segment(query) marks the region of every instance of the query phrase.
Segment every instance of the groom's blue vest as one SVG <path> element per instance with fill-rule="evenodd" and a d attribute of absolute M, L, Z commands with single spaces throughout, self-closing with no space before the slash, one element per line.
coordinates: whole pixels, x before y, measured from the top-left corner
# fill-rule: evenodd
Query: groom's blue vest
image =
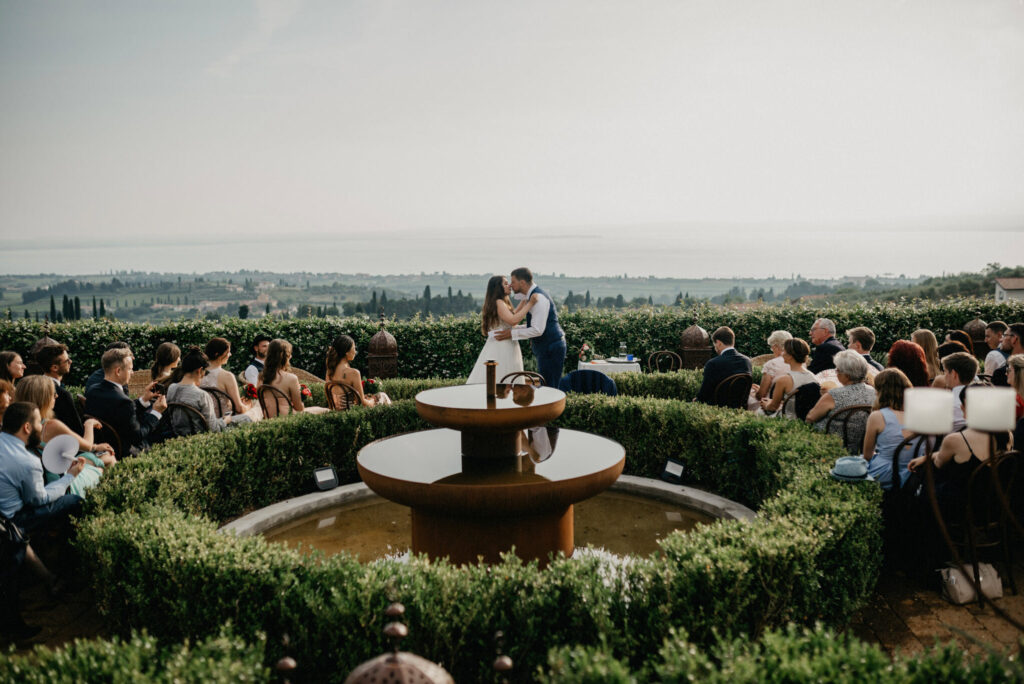
<path fill-rule="evenodd" d="M 564 332 L 560 326 L 557 315 L 555 303 L 549 295 L 540 288 L 536 287 L 533 292 L 545 297 L 549 300 L 549 308 L 544 331 L 540 336 L 531 339 L 532 345 L 546 345 L 557 341 L 564 337 Z M 530 311 L 526 316 L 526 325 L 529 327 L 532 323 L 532 316 Z"/>

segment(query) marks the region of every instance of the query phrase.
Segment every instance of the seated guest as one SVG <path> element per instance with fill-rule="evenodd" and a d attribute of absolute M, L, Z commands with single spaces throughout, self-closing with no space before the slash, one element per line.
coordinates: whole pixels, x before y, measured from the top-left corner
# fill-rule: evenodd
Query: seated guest
<path fill-rule="evenodd" d="M 246 382 L 255 386 L 259 381 L 259 374 L 264 370 L 269 344 L 271 338 L 261 333 L 256 335 L 251 345 L 251 350 L 253 355 L 248 365 L 243 372 L 243 377 Z"/>
<path fill-rule="evenodd" d="M 966 423 L 962 408 L 962 394 L 966 386 L 978 382 L 977 375 L 978 363 L 974 356 L 966 352 L 957 352 L 943 358 L 942 363 L 945 374 L 944 379 L 945 387 L 951 390 L 954 413 L 953 431 L 958 431 L 964 429 Z"/>
<path fill-rule="evenodd" d="M 24 378 L 19 384 L 15 396 L 15 401 L 31 403 L 38 408 L 42 417 L 42 426 L 40 447 L 44 447 L 46 443 L 61 435 L 67 435 L 75 438 L 78 444 L 79 456 L 86 458 L 87 462 L 80 474 L 73 481 L 68 491 L 84 498 L 86 490 L 98 484 L 106 466 L 116 463 L 113 450 L 107 443 L 94 443 L 94 429 L 100 427 L 99 422 L 91 417 L 84 422 L 84 436 L 80 436 L 71 431 L 63 422 L 53 416 L 53 408 L 56 397 L 52 380 L 43 376 L 37 375 Z M 51 479 L 57 479 L 58 473 Z"/>
<path fill-rule="evenodd" d="M 29 537 L 42 530 L 67 528 L 68 518 L 81 510 L 83 498 L 65 492 L 87 463 L 84 458 L 76 458 L 67 472 L 51 484 L 44 484 L 44 473 L 40 458 L 32 452 L 40 443 L 42 425 L 39 410 L 32 404 L 25 402 L 13 402 L 4 413 L 0 438 L 0 514 L 12 521 Z M 29 547 L 26 551 L 25 563 L 45 580 L 52 593 L 56 590 L 57 578 L 45 568 Z"/>
<path fill-rule="evenodd" d="M 1002 348 L 1003 336 L 1008 327 L 1003 321 L 994 321 L 987 324 L 985 330 L 985 342 L 990 351 L 987 354 L 984 360 L 984 372 L 991 376 L 997 369 L 1005 364 L 1011 352 Z"/>
<path fill-rule="evenodd" d="M 927 364 L 925 350 L 917 343 L 904 340 L 897 340 L 889 349 L 887 367 L 900 369 L 914 387 L 928 387 L 930 383 L 930 371 Z"/>
<path fill-rule="evenodd" d="M 774 354 L 773 358 L 767 361 L 762 367 L 762 377 L 761 382 L 756 389 L 755 397 L 761 399 L 770 396 L 772 382 L 778 377 L 787 373 L 790 369 L 789 365 L 783 358 L 784 344 L 786 340 L 793 338 L 789 331 L 775 330 L 767 339 L 767 343 Z"/>
<path fill-rule="evenodd" d="M 50 345 L 58 344 L 56 340 L 45 335 L 36 341 L 29 350 L 27 358 L 24 359 L 26 363 L 26 367 L 24 375 L 39 375 L 43 374 L 43 370 L 38 362 L 37 357 L 38 352 L 43 348 Z"/>
<path fill-rule="evenodd" d="M 18 353 L 10 351 L 0 352 L 0 380 L 5 380 L 16 386 L 18 380 L 25 375 L 26 366 L 21 357 Z"/>
<path fill-rule="evenodd" d="M 249 420 L 257 420 L 261 417 L 258 408 L 253 412 L 253 406 L 241 399 L 236 378 L 224 368 L 232 354 L 230 341 L 221 337 L 215 337 L 208 342 L 205 348 L 205 352 L 209 365 L 199 387 L 215 389 L 224 393 L 228 398 L 218 397 L 222 415 L 249 415 Z"/>
<path fill-rule="evenodd" d="M 63 344 L 57 343 L 42 347 L 36 354 L 35 358 L 42 374 L 53 381 L 56 394 L 56 400 L 53 412 L 56 417 L 77 435 L 82 436 L 84 432 L 84 425 L 76 407 L 74 399 L 68 390 L 64 388 L 62 381 L 71 368 L 71 361 L 67 346 Z"/>
<path fill-rule="evenodd" d="M 937 351 L 938 345 L 937 339 L 932 331 L 927 329 L 917 329 L 911 336 L 911 342 L 915 343 L 921 347 L 924 353 L 928 371 L 928 385 L 919 385 L 915 383 L 915 379 L 908 374 L 908 378 L 915 387 L 922 386 L 928 386 L 939 376 L 943 374 L 940 359 Z"/>
<path fill-rule="evenodd" d="M 871 357 L 870 352 L 875 343 L 875 335 L 868 327 L 860 326 L 851 329 L 847 331 L 848 344 L 847 348 L 856 351 L 861 354 L 869 366 L 869 378 L 883 370 L 883 366 Z"/>
<path fill-rule="evenodd" d="M 153 384 L 134 402 L 125 390 L 133 372 L 134 360 L 129 350 L 117 348 L 104 353 L 101 361 L 104 372 L 103 382 L 87 391 L 85 413 L 109 424 L 120 437 L 125 453 L 119 454 L 123 459 L 131 451 L 137 452 L 148 448 L 150 434 L 156 426 L 166 405 L 166 397 L 153 391 Z"/>
<path fill-rule="evenodd" d="M 1002 338 L 1001 349 L 1009 355 L 1014 355 L 1024 353 L 1024 323 L 1014 323 L 1007 326 Z M 1008 386 L 1008 368 L 1004 365 L 991 374 L 991 381 L 993 385 L 1002 386 Z"/>
<path fill-rule="evenodd" d="M 866 423 L 862 454 L 868 461 L 868 472 L 886 491 L 892 487 L 892 459 L 894 451 L 905 438 L 914 435 L 903 428 L 904 412 L 904 391 L 912 386 L 908 378 L 898 368 L 890 368 L 882 371 L 876 376 L 874 386 L 876 393 L 875 403 Z M 905 482 L 909 474 L 907 467 L 912 455 L 913 446 L 904 447 L 899 463 L 899 476 L 901 485 Z"/>
<path fill-rule="evenodd" d="M 1015 390 L 1016 394 L 1016 406 L 1015 413 L 1018 420 L 1024 417 L 1024 354 L 1017 354 L 1010 356 L 1006 364 L 1009 386 Z M 1015 441 L 1019 449 L 1024 443 Z"/>
<path fill-rule="evenodd" d="M 771 390 L 771 396 L 762 399 L 763 414 L 773 414 L 778 411 L 787 397 L 801 387 L 808 384 L 817 383 L 815 375 L 806 369 L 805 363 L 810 351 L 808 344 L 801 339 L 792 337 L 783 343 L 783 359 L 786 364 L 787 371 L 775 377 Z M 790 402 L 786 407 L 786 417 L 793 419 L 797 418 L 796 413 L 795 402 Z"/>
<path fill-rule="evenodd" d="M 940 361 L 951 354 L 960 353 L 970 353 L 968 349 L 962 342 L 955 340 L 948 340 L 940 345 L 937 350 Z M 933 380 L 932 384 L 932 388 L 948 389 L 944 372 Z"/>
<path fill-rule="evenodd" d="M 15 389 L 11 383 L 5 380 L 0 380 L 0 419 L 7 407 L 12 403 Z"/>
<path fill-rule="evenodd" d="M 87 394 L 93 388 L 99 386 L 104 380 L 105 374 L 102 365 L 92 372 L 85 382 L 84 390 Z M 116 349 L 124 349 L 130 351 L 129 345 L 122 341 L 115 341 L 107 346 L 105 351 Z M 124 385 L 124 393 L 128 395 L 128 386 Z"/>
<path fill-rule="evenodd" d="M 336 382 L 349 387 L 358 395 L 360 404 L 364 406 L 376 406 L 392 403 L 387 394 L 380 392 L 370 395 L 364 395 L 360 371 L 350 366 L 357 353 L 354 340 L 349 335 L 341 335 L 334 340 L 328 350 L 326 365 L 326 382 Z"/>
<path fill-rule="evenodd" d="M 835 368 L 833 357 L 845 348 L 835 337 L 836 330 L 834 322 L 826 318 L 820 318 L 814 322 L 810 331 L 811 344 L 815 346 L 811 362 L 808 367 L 809 371 L 817 375 L 823 371 Z"/>
<path fill-rule="evenodd" d="M 960 342 L 970 354 L 974 355 L 973 341 L 965 331 L 960 329 L 954 329 L 948 331 L 946 335 L 946 342 L 953 341 Z"/>
<path fill-rule="evenodd" d="M 743 373 L 752 373 L 752 364 L 749 358 L 737 352 L 734 347 L 735 335 L 731 328 L 723 326 L 715 330 L 711 337 L 717 355 L 706 363 L 703 370 L 703 381 L 695 400 L 713 405 L 715 390 L 721 381 L 732 375 Z"/>
<path fill-rule="evenodd" d="M 207 356 L 197 347 L 191 347 L 180 363 L 180 379 L 170 385 L 167 394 L 167 403 L 178 403 L 187 405 L 199 411 L 205 419 L 210 431 L 219 432 L 232 425 L 252 422 L 246 414 L 233 415 L 227 414 L 222 418 L 216 417 L 213 404 L 214 398 L 207 392 L 200 389 L 210 363 Z M 179 413 L 172 417 L 176 434 L 188 434 L 191 429 L 186 416 Z"/>
<path fill-rule="evenodd" d="M 166 388 L 171 384 L 173 371 L 180 364 L 181 352 L 180 348 L 175 344 L 171 342 L 163 342 L 157 348 L 155 354 L 154 363 L 151 369 L 151 375 L 152 381 L 157 383 Z"/>
<path fill-rule="evenodd" d="M 272 399 L 269 395 L 264 399 L 268 404 L 268 418 L 287 414 L 289 404 L 294 412 L 324 413 L 329 410 L 324 407 L 312 407 L 306 408 L 303 403 L 300 384 L 296 375 L 290 371 L 290 360 L 292 356 L 292 345 L 287 341 L 280 339 L 270 341 L 265 367 L 260 379 L 260 384 L 270 386 L 284 393 L 289 403 L 284 403 L 284 399 L 275 396 L 272 409 L 270 405 Z"/>
<path fill-rule="evenodd" d="M 834 358 L 837 376 L 840 386 L 823 392 L 822 396 L 806 416 L 806 421 L 815 425 L 816 429 L 824 431 L 829 416 L 847 407 L 857 405 L 873 405 L 876 398 L 875 389 L 865 383 L 868 370 L 868 365 L 860 354 L 851 350 L 845 350 L 836 354 Z M 858 445 L 862 444 L 866 417 L 862 414 L 856 414 L 847 421 L 847 434 L 852 435 L 851 440 Z M 831 434 L 842 434 L 842 426 L 837 422 L 830 427 Z"/>

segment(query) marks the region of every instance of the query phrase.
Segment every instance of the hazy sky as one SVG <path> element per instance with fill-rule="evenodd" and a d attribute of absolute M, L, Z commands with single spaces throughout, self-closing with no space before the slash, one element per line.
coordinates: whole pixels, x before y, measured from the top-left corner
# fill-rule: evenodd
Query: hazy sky
<path fill-rule="evenodd" d="M 1019 0 L 661 0 L 505 2 L 469 1 L 175 2 L 0 2 L 0 228 L 7 239 L 158 240 L 303 233 L 342 235 L 370 230 L 491 230 L 644 224 L 869 225 L 877 229 L 958 225 L 1024 232 L 1024 3 Z"/>

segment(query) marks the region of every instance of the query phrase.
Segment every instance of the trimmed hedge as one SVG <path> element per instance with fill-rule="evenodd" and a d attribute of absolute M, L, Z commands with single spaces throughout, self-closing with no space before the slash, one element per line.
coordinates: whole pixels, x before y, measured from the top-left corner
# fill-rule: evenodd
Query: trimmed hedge
<path fill-rule="evenodd" d="M 872 305 L 762 306 L 742 310 L 701 305 L 689 309 L 671 308 L 618 311 L 587 310 L 560 314 L 569 349 L 566 370 L 575 369 L 575 356 L 584 340 L 591 343 L 599 354 L 614 355 L 622 341 L 642 360 L 659 349 L 678 350 L 681 331 L 695 323 L 710 331 L 721 325 L 729 325 L 737 334 L 737 349 L 751 356 L 769 352 L 765 340 L 774 329 L 790 330 L 794 335 L 805 336 L 815 318 L 824 315 L 834 320 L 840 332 L 860 324 L 870 327 L 876 333 L 878 350 L 886 351 L 896 339 L 907 338 L 915 328 L 930 328 L 941 336 L 946 329 L 961 327 L 979 313 L 984 320 L 1024 321 L 1024 302 L 993 303 L 987 300 L 959 300 L 955 301 Z M 0 322 L 0 348 L 25 353 L 46 329 L 52 337 L 69 345 L 75 360 L 67 382 L 79 385 L 96 366 L 106 344 L 119 339 L 128 342 L 136 354 L 138 368 L 149 367 L 157 346 L 164 341 L 175 341 L 179 346 L 204 345 L 213 336 L 224 336 L 232 342 L 235 355 L 233 367 L 237 372 L 249 356 L 248 343 L 258 331 L 290 340 L 295 347 L 294 364 L 319 376 L 323 375 L 325 351 L 333 338 L 342 332 L 353 336 L 361 352 L 354 365 L 366 374 L 366 350 L 371 336 L 379 329 L 377 323 L 361 317 L 281 320 L 269 317 L 260 320 L 227 318 L 216 321 L 194 320 L 157 325 L 98 321 L 85 321 L 48 325 L 21 320 Z M 467 377 L 483 344 L 477 316 L 388 322 L 388 329 L 399 342 L 399 376 L 412 378 Z M 523 343 L 524 357 L 530 358 L 529 346 Z"/>
<path fill-rule="evenodd" d="M 761 508 L 757 521 L 722 521 L 665 540 L 662 554 L 630 559 L 620 567 L 594 559 L 556 560 L 544 572 L 511 556 L 499 565 L 460 568 L 419 560 L 361 565 L 347 555 L 307 557 L 259 538 L 239 539 L 216 532 L 217 525 L 229 518 L 300 492 L 315 465 L 333 463 L 343 481 L 356 481 L 354 458 L 359 448 L 376 438 L 426 427 L 408 400 L 388 408 L 358 409 L 320 416 L 302 415 L 166 443 L 117 467 L 89 497 L 77 544 L 92 568 L 97 600 L 118 629 L 146 628 L 162 639 L 202 638 L 230 619 L 239 633 L 291 634 L 294 654 L 312 680 L 334 680 L 387 647 L 380 632 L 385 606 L 394 599 L 406 603 L 410 636 L 403 647 L 444 664 L 458 680 L 488 679 L 494 629 L 504 628 L 520 677 L 535 671 L 552 645 L 606 645 L 611 653 L 638 669 L 657 654 L 663 637 L 673 627 L 686 629 L 696 643 L 711 643 L 719 635 L 753 635 L 788 622 L 843 624 L 873 586 L 880 565 L 880 491 L 875 487 L 841 485 L 825 477 L 840 443 L 793 422 L 758 419 L 743 412 L 651 398 L 570 396 L 559 425 L 613 437 L 627 448 L 626 473 L 655 476 L 667 455 L 685 458 L 691 482 Z M 273 637 L 267 648 L 269 661 L 281 655 Z"/>

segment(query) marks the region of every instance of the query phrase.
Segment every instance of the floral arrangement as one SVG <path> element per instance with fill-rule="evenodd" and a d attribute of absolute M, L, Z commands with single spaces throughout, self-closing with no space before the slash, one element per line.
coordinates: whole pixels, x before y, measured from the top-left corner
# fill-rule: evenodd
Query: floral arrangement
<path fill-rule="evenodd" d="M 579 360 L 582 362 L 588 362 L 594 360 L 594 352 L 592 347 L 588 342 L 584 342 L 581 347 L 579 353 Z"/>
<path fill-rule="evenodd" d="M 302 400 L 304 405 L 307 404 L 312 395 L 312 393 L 308 386 L 304 384 L 300 384 L 300 391 Z"/>
<path fill-rule="evenodd" d="M 251 383 L 246 383 L 244 389 L 244 394 L 246 398 L 251 399 L 256 399 L 258 395 L 256 386 Z"/>
<path fill-rule="evenodd" d="M 362 380 L 362 384 L 363 394 L 366 396 L 378 394 L 380 390 L 380 382 L 374 378 L 367 378 Z"/>

